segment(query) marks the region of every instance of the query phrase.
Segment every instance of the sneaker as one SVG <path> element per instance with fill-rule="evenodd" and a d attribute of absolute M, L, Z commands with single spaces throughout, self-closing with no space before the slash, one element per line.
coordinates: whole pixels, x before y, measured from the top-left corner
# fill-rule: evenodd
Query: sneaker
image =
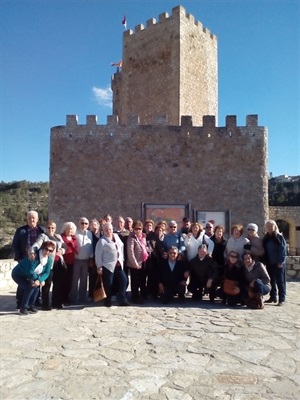
<path fill-rule="evenodd" d="M 33 313 L 37 313 L 38 311 L 37 307 L 36 307 L 32 305 L 32 307 L 31 305 L 28 309 L 29 312 Z"/>
<path fill-rule="evenodd" d="M 24 309 L 20 308 L 19 313 L 19 314 L 24 315 L 28 315 L 29 314 L 27 310 L 28 309 Z"/>
<path fill-rule="evenodd" d="M 282 301 L 278 303 L 278 306 L 282 306 L 286 303 L 283 301 Z"/>

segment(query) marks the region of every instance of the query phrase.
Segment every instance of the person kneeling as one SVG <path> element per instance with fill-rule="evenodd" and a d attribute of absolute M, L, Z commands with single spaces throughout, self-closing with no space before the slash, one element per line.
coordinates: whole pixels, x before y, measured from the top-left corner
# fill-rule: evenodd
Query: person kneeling
<path fill-rule="evenodd" d="M 267 271 L 265 266 L 260 262 L 255 262 L 249 252 L 243 253 L 244 271 L 245 278 L 247 283 L 248 295 L 246 302 L 247 307 L 257 309 L 264 309 L 263 300 L 263 296 L 269 293 L 271 289 L 270 278 Z"/>

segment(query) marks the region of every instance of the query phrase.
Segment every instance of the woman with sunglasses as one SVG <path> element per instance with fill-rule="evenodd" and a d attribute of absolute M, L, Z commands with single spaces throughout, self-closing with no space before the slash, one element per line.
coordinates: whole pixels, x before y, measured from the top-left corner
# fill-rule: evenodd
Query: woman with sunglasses
<path fill-rule="evenodd" d="M 63 255 L 65 251 L 63 247 L 63 241 L 62 236 L 56 233 L 56 223 L 53 221 L 48 221 L 46 225 L 46 232 L 39 235 L 38 239 L 32 246 L 29 251 L 29 257 L 34 260 L 36 251 L 40 249 L 44 241 L 52 241 L 55 245 L 55 250 L 52 255 L 51 260 L 52 258 L 51 270 L 49 275 L 45 282 L 45 284 L 42 288 L 42 310 L 47 311 L 51 311 L 50 300 L 50 288 L 53 281 L 52 300 L 52 304 L 55 303 L 55 297 L 54 282 L 57 282 L 57 277 L 62 269 L 65 271 L 65 264 L 63 259 Z"/>
<path fill-rule="evenodd" d="M 234 251 L 231 251 L 225 263 L 224 270 L 223 280 L 221 288 L 221 296 L 223 299 L 223 304 L 228 304 L 228 306 L 233 307 L 237 305 L 238 303 L 242 304 L 244 296 L 243 293 L 243 289 L 245 285 L 244 273 L 243 271 L 242 264 L 239 260 L 238 252 Z"/>
<path fill-rule="evenodd" d="M 45 286 L 45 281 L 48 277 L 51 271 L 52 259 L 50 256 L 55 249 L 55 244 L 51 241 L 44 241 L 40 249 L 36 251 L 35 258 L 31 260 L 28 256 L 23 259 L 16 265 L 12 271 L 12 278 L 24 291 L 20 307 L 20 314 L 24 315 L 28 315 L 29 312 L 34 313 L 38 311 L 34 305 L 38 295 L 40 287 Z"/>

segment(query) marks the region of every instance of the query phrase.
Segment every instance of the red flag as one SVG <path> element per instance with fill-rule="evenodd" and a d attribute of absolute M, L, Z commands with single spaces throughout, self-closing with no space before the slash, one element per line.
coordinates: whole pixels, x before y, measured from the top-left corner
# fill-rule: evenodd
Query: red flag
<path fill-rule="evenodd" d="M 122 25 L 123 24 L 125 29 L 127 29 L 127 22 L 126 17 L 125 15 L 122 21 Z"/>

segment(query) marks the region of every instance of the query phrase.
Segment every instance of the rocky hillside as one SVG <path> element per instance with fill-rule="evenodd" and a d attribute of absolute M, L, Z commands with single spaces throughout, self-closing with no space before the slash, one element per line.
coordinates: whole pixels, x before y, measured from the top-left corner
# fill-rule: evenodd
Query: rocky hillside
<path fill-rule="evenodd" d="M 26 222 L 26 214 L 28 210 L 36 210 L 39 214 L 40 221 L 43 225 L 47 221 L 48 215 L 48 196 L 49 186 L 48 182 L 41 182 L 35 183 L 24 181 L 7 183 L 1 182 L 0 185 L 0 259 L 7 258 L 11 255 L 11 242 L 16 228 L 22 225 Z"/>

